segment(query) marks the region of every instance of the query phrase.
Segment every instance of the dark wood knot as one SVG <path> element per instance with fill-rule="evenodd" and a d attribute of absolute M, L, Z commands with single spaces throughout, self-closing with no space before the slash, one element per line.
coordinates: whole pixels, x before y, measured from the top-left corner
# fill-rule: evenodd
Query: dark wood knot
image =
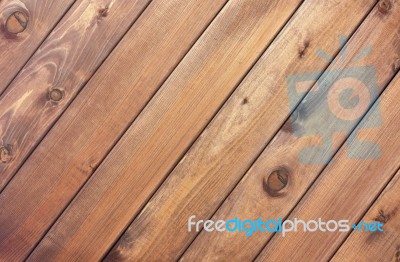
<path fill-rule="evenodd" d="M 64 91 L 58 88 L 54 88 L 50 90 L 49 95 L 49 99 L 54 102 L 59 102 L 63 99 L 64 95 Z"/>
<path fill-rule="evenodd" d="M 6 23 L 5 27 L 7 32 L 11 34 L 18 34 L 24 31 L 27 27 L 29 20 L 29 18 L 27 14 L 20 11 L 16 11 L 9 16 L 6 22 Z"/>
<path fill-rule="evenodd" d="M 378 8 L 379 12 L 383 14 L 387 14 L 392 8 L 392 5 L 391 0 L 380 0 L 378 4 Z"/>
<path fill-rule="evenodd" d="M 274 196 L 278 196 L 284 193 L 284 189 L 287 187 L 289 180 L 289 172 L 287 169 L 283 168 L 278 168 L 272 172 L 268 175 L 264 177 L 263 181 L 263 185 L 264 189 L 269 195 Z"/>
<path fill-rule="evenodd" d="M 12 157 L 12 147 L 8 145 L 6 146 L 4 146 L 0 147 L 0 161 L 3 163 L 9 163 L 11 161 Z"/>

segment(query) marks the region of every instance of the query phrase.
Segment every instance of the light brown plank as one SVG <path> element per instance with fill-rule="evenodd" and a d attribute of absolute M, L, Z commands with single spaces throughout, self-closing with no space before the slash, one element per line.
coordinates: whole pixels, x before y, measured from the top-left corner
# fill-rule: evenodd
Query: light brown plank
<path fill-rule="evenodd" d="M 366 233 L 361 234 L 357 232 L 353 232 L 335 255 L 332 260 L 333 261 L 392 261 L 396 262 L 400 260 L 400 217 L 399 213 L 400 209 L 400 170 L 394 177 L 390 183 L 385 189 L 378 199 L 361 220 L 369 223 L 378 221 L 382 223 L 384 232 Z"/>
<path fill-rule="evenodd" d="M 400 73 L 382 96 L 381 100 L 376 104 L 356 130 L 360 141 L 372 141 L 381 147 L 381 156 L 377 159 L 349 159 L 347 152 L 351 145 L 359 153 L 372 153 L 368 149 L 355 143 L 355 141 L 349 141 L 348 147 L 342 147 L 330 166 L 322 174 L 304 198 L 290 215 L 289 219 L 299 218 L 306 221 L 321 218 L 325 221 L 332 220 L 349 220 L 350 227 L 356 223 L 388 182 L 400 165 L 400 135 L 398 131 L 400 127 L 400 108 L 396 102 L 400 96 Z M 257 261 L 326 261 L 332 256 L 349 232 L 342 232 L 336 231 L 327 233 L 319 231 L 313 232 L 299 231 L 295 233 L 289 233 L 283 238 L 280 233 L 275 235 L 257 259 Z M 375 122 L 381 110 L 383 123 L 382 128 L 370 128 L 366 129 L 362 126 L 369 126 L 368 122 Z M 358 232 L 356 234 L 365 235 L 369 234 Z"/>
<path fill-rule="evenodd" d="M 298 116 L 293 125 L 290 119 L 271 141 L 241 181 L 213 217 L 214 220 L 236 218 L 243 219 L 274 218 L 285 217 L 295 205 L 321 171 L 325 165 L 314 165 L 304 164 L 299 161 L 299 151 L 306 147 L 323 143 L 319 134 L 300 137 L 292 132 L 292 128 L 300 128 L 306 130 L 313 130 L 314 125 L 318 126 L 327 123 L 323 108 L 326 104 L 326 91 L 317 97 L 308 97 L 304 99 L 293 116 Z M 392 11 L 383 13 L 378 5 L 374 9 L 359 28 L 347 47 L 345 63 L 341 65 L 342 57 L 338 56 L 323 77 L 328 80 L 335 77 L 334 69 L 355 68 L 359 66 L 372 65 L 376 67 L 377 87 L 381 92 L 395 73 L 393 64 L 399 56 L 399 40 L 397 32 L 400 9 L 395 5 Z M 216 232 L 207 233 L 203 232 L 192 244 L 183 258 L 189 260 L 200 254 L 212 260 L 228 256 L 233 256 L 238 259 L 253 259 L 272 235 L 268 233 L 260 233 L 248 238 L 242 233 L 221 234 Z M 275 172 L 283 169 L 282 173 L 288 173 L 289 181 L 286 187 L 277 192 L 272 192 L 268 182 L 268 177 Z M 336 151 L 350 131 L 343 130 L 340 134 L 334 136 L 334 142 L 331 148 L 323 148 L 317 155 L 328 156 Z M 256 120 L 260 124 L 267 126 L 274 123 L 269 120 L 274 116 L 273 112 L 279 108 L 279 104 L 272 102 L 273 106 L 270 111 L 265 111 L 264 121 Z M 251 133 L 247 143 L 243 143 L 243 147 L 254 146 L 250 141 L 255 135 L 265 136 L 273 133 L 261 128 L 256 132 Z M 374 50 L 365 57 L 357 62 L 352 62 L 369 44 Z M 340 126 L 341 122 L 337 119 L 328 122 L 329 125 L 324 125 L 325 131 L 331 130 L 335 127 Z M 209 218 L 198 211 L 202 209 L 191 210 L 192 214 L 198 215 L 198 219 L 205 219 Z M 235 169 L 226 169 L 218 171 L 230 176 Z M 322 80 L 319 84 L 313 87 L 312 94 L 320 86 L 324 86 L 327 82 Z M 338 79 L 346 76 L 346 69 L 337 75 Z M 199 190 L 198 195 L 207 195 L 210 193 Z M 236 158 L 229 158 L 230 163 L 236 163 Z M 272 93 L 270 97 L 276 101 L 277 95 Z M 307 71 L 290 71 L 297 74 Z M 201 184 L 211 183 L 210 178 Z M 374 76 L 372 74 L 366 74 L 362 77 Z M 181 227 L 188 221 L 181 221 Z M 289 98 L 282 96 L 283 102 Z M 199 184 L 194 188 L 203 188 Z M 357 112 L 363 115 L 366 110 L 364 107 L 364 112 Z M 214 180 L 214 184 L 222 183 Z M 250 121 L 249 126 L 254 123 Z"/>
<path fill-rule="evenodd" d="M 76 0 L 65 0 L 61 1 L 47 0 L 4 0 L 0 2 L 0 64 L 0 94 L 5 90 L 7 86 L 17 74 L 41 43 L 47 36 L 60 19 Z"/>
<path fill-rule="evenodd" d="M 2 256 L 11 260 L 23 259 L 41 238 L 68 203 L 73 198 L 129 124 L 183 57 L 226 2 L 225 0 L 189 1 L 175 0 L 171 1 L 156 1 L 151 3 L 114 51 L 97 72 L 16 175 L 0 196 L 0 236 L 0 252 Z M 116 12 L 125 5 L 135 7 L 130 0 L 117 2 L 109 9 L 109 13 L 99 26 L 106 27 L 107 19 L 114 19 L 117 23 L 128 16 L 125 12 Z M 105 37 L 100 33 L 98 37 Z M 134 18 L 132 14 L 128 17 Z"/>
<path fill-rule="evenodd" d="M 119 143 L 95 173 L 77 197 L 35 250 L 30 258 L 32 260 L 40 260 L 45 257 L 57 260 L 68 257 L 72 259 L 95 260 L 102 256 L 129 223 L 132 217 L 142 206 L 182 154 L 210 119 L 255 61 L 266 46 L 273 38 L 299 4 L 300 0 L 270 1 L 259 0 L 245 1 L 233 0 L 227 4 L 195 45 L 133 124 Z M 168 259 L 169 254 L 159 254 L 164 259 Z"/>
<path fill-rule="evenodd" d="M 322 47 L 331 57 L 339 50 L 338 36 L 343 33 L 350 34 L 373 5 L 374 1 L 342 1 L 338 6 L 333 6 L 331 1 L 310 2 L 304 3 L 290 23 L 268 50 L 211 124 L 163 185 L 161 189 L 145 208 L 111 253 L 109 258 L 120 257 L 128 260 L 133 257 L 160 256 L 168 254 L 175 258 L 179 256 L 194 237 L 195 233 L 187 233 L 187 221 L 190 215 L 196 214 L 200 220 L 211 216 L 214 211 L 245 171 L 250 163 L 279 127 L 289 113 L 285 83 L 287 75 L 297 72 L 304 72 L 325 68 L 328 63 L 321 58 L 315 57 L 314 52 L 317 47 Z M 254 250 L 242 243 L 237 245 L 221 247 L 227 251 L 214 256 L 220 259 L 243 259 L 239 251 Z M 208 239 L 207 250 L 212 251 L 217 244 Z M 207 258 L 207 252 L 203 251 L 197 256 Z M 343 16 L 353 16 L 351 20 L 337 18 Z M 353 15 L 353 10 L 358 10 L 357 15 Z M 298 33 L 303 31 L 308 33 Z"/>
<path fill-rule="evenodd" d="M 104 0 L 98 1 L 80 0 L 70 10 L 30 60 L 0 99 L 0 150 L 1 154 L 0 165 L 0 191 L 15 173 L 27 156 L 40 141 L 54 122 L 60 115 L 93 74 L 101 63 L 108 55 L 150 0 Z"/>

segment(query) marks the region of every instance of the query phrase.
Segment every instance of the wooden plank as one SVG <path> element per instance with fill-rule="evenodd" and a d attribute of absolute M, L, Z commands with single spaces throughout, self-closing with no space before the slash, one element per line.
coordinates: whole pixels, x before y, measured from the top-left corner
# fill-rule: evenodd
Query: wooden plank
<path fill-rule="evenodd" d="M 326 67 L 328 62 L 314 56 L 312 50 L 321 46 L 331 57 L 338 51 L 337 36 L 344 33 L 349 34 L 356 28 L 357 24 L 370 9 L 374 5 L 374 1 L 342 1 L 334 7 L 331 1 L 304 2 L 292 21 L 272 45 L 214 120 L 163 185 L 160 190 L 134 222 L 110 254 L 109 258 L 123 258 L 128 260 L 133 257 L 148 258 L 163 256 L 174 258 L 180 254 L 195 236 L 195 232 L 187 233 L 187 221 L 190 215 L 196 214 L 200 220 L 210 216 L 242 175 L 259 152 L 280 126 L 289 113 L 285 84 L 287 75 L 296 72 L 305 72 Z M 232 258 L 241 259 L 239 251 L 254 251 L 251 246 L 244 243 L 236 244 L 232 243 L 219 249 L 220 255 L 215 258 L 225 259 Z M 216 241 L 208 239 L 212 244 L 207 246 L 208 251 L 218 246 Z M 349 20 L 336 18 L 351 15 L 354 19 Z M 206 258 L 207 250 L 198 255 Z M 384 67 L 382 73 L 393 69 Z M 305 44 L 310 48 L 304 51 Z M 383 76 L 382 83 L 387 80 Z M 359 10 L 356 14 L 352 10 Z M 236 203 L 240 205 L 246 202 Z M 228 250 L 234 250 L 230 254 Z M 303 34 L 297 32 L 308 32 Z"/>
<path fill-rule="evenodd" d="M 0 69 L 0 93 L 1 95 L 8 85 L 46 37 L 65 13 L 76 0 L 51 1 L 53 0 L 4 0 L 0 2 Z"/>
<path fill-rule="evenodd" d="M 68 203 L 76 194 L 124 131 L 131 121 L 140 111 L 148 100 L 171 72 L 226 2 L 225 0 L 189 1 L 153 1 L 136 22 L 118 46 L 89 82 L 5 189 L 0 196 L 0 236 L 0 254 L 10 260 L 21 260 L 26 257 Z M 110 8 L 107 18 L 113 18 L 116 24 L 128 16 L 123 12 L 119 18 L 115 18 L 113 13 L 118 14 L 116 6 L 135 6 L 125 1 Z"/>
<path fill-rule="evenodd" d="M 0 102 L 0 150 L 2 154 L 0 164 L 0 191 L 15 173 L 27 156 L 38 143 L 48 130 L 77 94 L 122 37 L 150 0 L 137 0 L 133 1 L 125 0 L 105 0 L 99 1 L 81 0 L 75 4 L 46 40 L 2 96 Z"/>
<path fill-rule="evenodd" d="M 304 130 L 313 130 L 314 125 L 321 126 L 327 131 L 341 125 L 340 119 L 334 120 L 330 119 L 327 126 L 326 114 L 322 114 L 326 99 L 326 90 L 318 96 L 312 96 L 317 88 L 326 86 L 327 81 L 338 79 L 346 76 L 346 70 L 336 72 L 335 69 L 357 68 L 367 65 L 373 65 L 377 69 L 375 74 L 364 74 L 364 77 L 376 75 L 378 90 L 382 90 L 388 83 L 395 73 L 393 64 L 399 56 L 399 44 L 397 32 L 400 9 L 396 8 L 389 12 L 383 13 L 378 5 L 366 19 L 351 40 L 350 44 L 345 48 L 346 52 L 345 62 L 341 64 L 342 56 L 338 56 L 319 82 L 310 92 L 310 96 L 306 97 L 291 117 L 298 116 L 295 122 L 291 124 L 292 119 L 288 120 L 251 167 L 243 179 L 233 191 L 215 214 L 212 219 L 229 219 L 237 217 L 241 219 L 275 218 L 284 217 L 288 214 L 321 171 L 325 165 L 321 164 L 317 165 L 304 164 L 299 161 L 299 152 L 306 147 L 323 143 L 319 134 L 300 136 L 292 132 L 292 127 Z M 189 260 L 199 254 L 210 259 L 221 257 L 231 257 L 234 253 L 235 258 L 247 260 L 255 257 L 272 235 L 267 232 L 248 237 L 241 233 L 220 234 L 216 232 L 201 233 L 182 258 Z M 273 98 L 272 106 L 266 108 L 263 119 L 255 118 L 246 124 L 250 126 L 257 122 L 262 126 L 275 125 L 276 118 L 273 112 L 277 111 L 288 97 L 281 96 L 280 104 L 275 103 L 277 95 L 272 93 L 267 101 Z M 204 188 L 206 184 L 219 184 L 238 169 L 238 158 L 231 157 L 224 163 L 230 163 L 229 168 L 219 169 L 218 172 L 228 175 L 218 180 L 208 178 L 200 184 L 195 185 L 195 188 Z M 290 181 L 283 190 L 276 192 L 272 191 L 268 181 L 269 176 L 278 174 L 289 175 Z M 236 141 L 242 141 L 244 145 L 240 148 L 257 147 L 250 141 L 257 136 L 264 136 L 268 138 L 275 133 L 264 127 L 248 134 L 249 138 L 245 140 L 241 137 L 236 137 Z M 351 130 L 343 130 L 340 135 L 335 135 L 333 144 L 331 148 L 324 148 L 317 154 L 325 156 L 336 151 Z M 352 62 L 370 44 L 373 51 L 358 62 Z M 209 214 L 204 215 L 196 204 L 192 204 L 197 208 L 189 211 L 200 219 L 207 219 Z M 215 198 L 216 194 L 202 190 L 196 190 L 197 195 L 210 195 Z M 182 218 L 179 224 L 181 228 L 186 223 L 190 213 L 187 213 L 185 222 Z M 220 141 L 220 136 L 210 133 L 210 137 Z M 246 149 L 240 157 L 250 154 L 251 150 Z M 195 193 L 191 193 L 186 199 L 192 199 Z M 290 71 L 297 74 L 307 71 Z M 203 196 L 203 201 L 209 205 Z M 188 205 L 184 201 L 181 205 Z M 249 97 L 249 101 L 255 100 Z"/>
<path fill-rule="evenodd" d="M 262 0 L 240 1 L 235 0 L 228 3 L 195 45 L 133 124 L 119 143 L 95 173 L 77 197 L 35 250 L 30 258 L 36 260 L 47 258 L 58 260 L 68 257 L 79 260 L 95 260 L 100 258 L 122 232 L 133 216 L 142 206 L 182 154 L 246 73 L 301 1 L 293 0 L 266 1 Z M 97 122 L 96 117 L 91 120 Z"/>
<path fill-rule="evenodd" d="M 400 106 L 395 106 L 400 95 L 400 73 L 383 95 L 381 100 L 376 103 L 356 132 L 360 141 L 372 141 L 381 147 L 381 156 L 376 159 L 349 159 L 348 154 L 349 148 L 353 147 L 360 155 L 364 153 L 371 154 L 371 150 L 359 145 L 357 140 L 349 141 L 348 147 L 342 147 L 332 163 L 322 174 L 301 202 L 290 215 L 288 219 L 317 220 L 321 217 L 323 221 L 349 219 L 349 226 L 354 225 L 373 202 L 376 197 L 390 180 L 400 165 L 400 135 L 398 131 L 400 127 Z M 283 238 L 280 233 L 275 235 L 257 259 L 259 261 L 326 261 L 330 259 L 348 233 L 337 231 L 327 233 L 322 231 L 310 232 L 299 231 L 291 234 L 289 233 Z M 372 242 L 379 237 L 377 232 L 357 232 L 357 234 L 369 236 Z M 364 128 L 379 119 L 382 116 L 383 124 L 381 128 Z"/>
<path fill-rule="evenodd" d="M 353 232 L 343 245 L 340 248 L 331 261 L 400 261 L 400 249 L 399 245 L 400 239 L 400 219 L 399 215 L 400 201 L 400 170 L 394 177 L 379 198 L 373 205 L 362 219 L 362 221 L 366 221 L 367 223 L 378 222 L 382 222 L 384 232 L 367 233 L 361 234 L 357 232 Z"/>

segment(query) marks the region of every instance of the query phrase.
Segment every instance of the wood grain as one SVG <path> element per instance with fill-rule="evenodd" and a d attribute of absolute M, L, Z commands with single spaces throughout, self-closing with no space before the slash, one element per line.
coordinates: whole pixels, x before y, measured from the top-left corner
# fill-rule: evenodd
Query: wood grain
<path fill-rule="evenodd" d="M 332 1 L 321 1 L 317 2 L 304 2 L 292 20 L 274 42 L 207 129 L 162 186 L 160 190 L 134 222 L 111 253 L 108 259 L 112 260 L 116 257 L 122 256 L 122 258 L 144 257 L 151 259 L 154 254 L 172 254 L 171 259 L 179 256 L 196 234 L 187 232 L 187 218 L 195 213 L 200 220 L 210 216 L 244 172 L 250 163 L 279 127 L 289 113 L 285 84 L 287 75 L 296 72 L 305 72 L 326 67 L 328 63 L 322 59 L 314 56 L 314 50 L 319 46 L 332 56 L 339 50 L 337 36 L 343 33 L 350 34 L 373 5 L 373 1 L 342 1 L 338 6 L 332 6 Z M 237 245 L 222 247 L 227 250 L 234 249 L 234 253 L 222 252 L 215 258 L 231 260 L 234 255 L 240 261 L 239 250 L 244 250 L 242 243 Z M 338 20 L 339 16 L 352 14 L 355 9 L 359 10 L 353 20 Z M 202 252 L 200 256 L 206 258 L 207 252 Z M 211 250 L 215 243 L 206 247 Z M 251 250 L 251 245 L 245 248 Z"/>
<path fill-rule="evenodd" d="M 384 232 L 368 233 L 361 234 L 357 232 L 353 232 L 335 255 L 331 261 L 399 261 L 400 259 L 400 219 L 399 215 L 400 207 L 400 170 L 394 177 L 384 191 L 362 219 L 362 221 L 369 223 L 378 221 L 382 223 Z"/>
<path fill-rule="evenodd" d="M 2 0 L 0 3 L 0 62 L 0 93 L 1 95 L 8 85 L 50 32 L 60 19 L 76 0 L 69 0 L 57 1 L 49 0 Z"/>
<path fill-rule="evenodd" d="M 317 165 L 302 164 L 299 160 L 299 151 L 306 147 L 322 143 L 321 138 L 318 134 L 300 137 L 292 132 L 292 128 L 312 129 L 316 125 L 326 124 L 326 116 L 320 113 L 325 103 L 324 94 L 320 96 L 306 97 L 291 117 L 297 116 L 295 123 L 291 118 L 286 122 L 252 166 L 245 176 L 216 213 L 212 219 L 229 219 L 237 217 L 241 219 L 274 218 L 285 217 L 296 204 L 299 199 L 323 168 L 323 164 Z M 376 7 L 359 28 L 346 48 L 346 58 L 342 64 L 342 56 L 338 56 L 321 79 L 339 79 L 346 74 L 346 70 L 338 74 L 333 70 L 344 68 L 355 68 L 366 65 L 374 65 L 376 69 L 377 87 L 381 91 L 394 75 L 393 63 L 399 56 L 399 37 L 397 33 L 397 24 L 400 9 L 396 8 L 392 13 L 383 15 Z M 235 254 L 235 258 L 242 259 L 250 259 L 255 257 L 270 237 L 271 233 L 263 233 L 249 238 L 240 233 L 221 234 L 213 233 L 201 233 L 182 258 L 189 260 L 200 253 L 211 260 Z M 282 170 L 289 172 L 289 180 L 287 185 L 282 191 L 272 192 L 265 186 L 265 181 L 272 172 Z M 328 156 L 337 149 L 348 135 L 349 131 L 344 130 L 339 134 L 334 136 L 334 142 L 331 148 L 324 148 L 319 154 Z M 351 61 L 370 44 L 374 50 L 367 56 L 355 63 Z M 325 131 L 341 125 L 338 120 L 330 122 Z M 270 119 L 278 106 L 278 104 L 265 114 Z M 322 80 L 309 92 L 313 92 L 320 86 L 324 86 L 326 82 Z M 192 214 L 198 214 L 200 219 L 207 219 L 198 210 L 192 210 Z M 218 171 L 231 175 L 233 169 L 223 169 Z M 230 159 L 231 164 L 238 162 L 234 155 Z M 271 124 L 267 121 L 257 121 L 267 126 Z M 208 195 L 204 191 L 197 194 Z M 263 132 L 264 135 L 273 133 Z M 254 136 L 256 132 L 249 134 Z M 199 184 L 196 188 L 202 188 Z"/>
<path fill-rule="evenodd" d="M 40 141 L 54 122 L 93 74 L 101 63 L 108 55 L 149 1 L 150 0 L 137 0 L 133 1 L 125 0 L 105 0 L 97 1 L 83 0 L 77 2 L 42 45 L 18 75 L 9 88 L 0 99 L 0 149 L 7 157 L 0 159 L 0 190 L 2 190 L 8 181 L 15 173 L 27 156 Z M 106 10 L 104 14 L 100 12 Z"/>
<path fill-rule="evenodd" d="M 15 173 L 26 157 L 39 142 L 49 128 L 92 75 L 122 37 L 149 2 L 145 0 L 129 1 L 131 0 L 99 1 L 82 0 L 77 2 L 66 15 L 30 60 L 1 98 L 0 103 L 0 174 L 0 189 L 4 187 L 7 182 Z M 26 235 L 11 234 L 18 227 L 17 219 L 11 218 L 16 215 L 21 223 L 25 217 L 21 214 L 12 213 L 16 210 L 25 209 L 24 213 L 28 211 L 27 206 L 37 207 L 34 203 L 28 202 L 20 194 L 13 195 L 14 199 L 7 194 L 13 190 L 1 193 L 1 218 L 3 226 L 1 230 L 0 249 L 1 256 L 25 254 L 30 249 L 22 248 L 29 243 Z M 28 175 L 33 183 L 26 184 L 33 191 L 41 194 L 33 184 L 39 182 L 42 173 L 32 168 Z M 11 235 L 14 240 L 18 240 L 18 245 L 10 240 Z M 25 203 L 16 208 L 17 203 Z M 26 179 L 24 183 L 31 182 Z M 20 200 L 14 202 L 15 198 Z M 23 187 L 17 190 L 24 190 Z M 23 194 L 27 194 L 28 190 Z"/>
<path fill-rule="evenodd" d="M 254 0 L 250 1 L 229 1 L 206 31 L 133 124 L 119 143 L 95 173 L 79 194 L 32 254 L 30 260 L 39 260 L 45 257 L 57 260 L 68 257 L 73 259 L 94 260 L 100 258 L 122 232 L 134 215 L 142 206 L 176 162 L 252 65 L 266 46 L 273 38 L 299 4 L 299 0 L 269 1 Z M 154 257 L 161 255 L 163 259 L 168 259 L 168 254 L 157 253 Z"/>
<path fill-rule="evenodd" d="M 350 225 L 356 224 L 373 202 L 375 198 L 390 180 L 400 165 L 400 135 L 398 131 L 400 127 L 400 106 L 393 107 L 400 95 L 400 73 L 391 84 L 360 125 L 355 131 L 360 141 L 372 141 L 381 147 L 381 156 L 376 159 L 349 159 L 347 150 L 353 146 L 360 153 L 372 153 L 354 140 L 348 142 L 348 147 L 342 147 L 333 161 L 322 174 L 300 203 L 290 215 L 289 219 L 299 218 L 306 221 L 321 218 L 325 221 L 347 219 Z M 343 232 L 336 231 L 327 233 L 319 231 L 313 232 L 299 231 L 282 237 L 279 233 L 275 235 L 257 259 L 257 261 L 328 261 L 348 234 Z M 371 243 L 379 240 L 379 233 L 356 232 L 360 235 L 367 235 Z M 365 128 L 369 123 L 378 120 L 381 114 L 383 124 L 381 128 Z M 385 256 L 392 257 L 394 252 L 387 254 L 381 254 L 379 261 L 386 261 Z M 356 261 L 367 261 L 360 258 Z M 378 216 L 379 212 L 374 214 Z"/>
<path fill-rule="evenodd" d="M 86 181 L 127 127 L 132 119 L 138 114 L 148 100 L 171 72 L 225 3 L 225 0 L 189 1 L 173 0 L 175 1 L 158 1 L 151 3 L 79 95 L 22 167 L 0 196 L 0 236 L 0 256 L 14 260 L 23 259 L 41 238 L 70 201 Z M 125 5 L 134 6 L 132 2 L 120 1 L 109 7 L 109 13 L 99 25 L 104 28 L 108 18 L 112 19 L 116 14 L 115 22 L 120 22 L 127 17 L 134 18 L 134 16 L 116 12 Z M 103 34 L 98 35 L 102 38 Z"/>

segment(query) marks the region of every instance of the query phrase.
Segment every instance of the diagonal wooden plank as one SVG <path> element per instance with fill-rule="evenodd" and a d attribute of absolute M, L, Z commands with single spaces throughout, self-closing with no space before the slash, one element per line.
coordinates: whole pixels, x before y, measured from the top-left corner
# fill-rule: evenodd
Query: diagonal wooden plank
<path fill-rule="evenodd" d="M 383 225 L 383 232 L 373 232 L 360 234 L 359 232 L 353 232 L 340 248 L 331 261 L 400 261 L 400 248 L 399 244 L 400 240 L 400 221 L 399 217 L 400 201 L 400 172 L 399 170 L 379 198 L 368 211 L 362 220 L 368 223 L 377 222 L 381 222 Z"/>
<path fill-rule="evenodd" d="M 349 158 L 349 151 L 351 147 L 359 155 L 373 155 L 373 147 L 367 148 L 354 138 L 349 140 L 346 147 L 342 147 L 333 161 L 322 174 L 300 203 L 290 215 L 289 219 L 299 218 L 305 221 L 322 219 L 323 221 L 336 220 L 349 220 L 350 227 L 356 223 L 389 181 L 400 165 L 400 135 L 398 131 L 400 127 L 400 106 L 394 106 L 400 95 L 400 74 L 397 74 L 396 78 L 384 93 L 380 101 L 375 104 L 353 134 L 363 141 L 375 142 L 381 148 L 381 154 L 375 159 L 355 159 Z M 289 233 L 284 237 L 280 234 L 275 235 L 257 259 L 257 261 L 327 261 L 335 252 L 348 233 L 337 230 L 328 233 L 320 231 L 312 232 L 306 232 L 300 231 Z M 381 128 L 365 128 L 373 125 L 376 121 L 380 121 L 380 117 L 383 123 Z M 371 236 L 369 232 L 357 232 L 357 234 L 363 234 Z M 375 232 L 375 236 L 380 233 Z"/>
<path fill-rule="evenodd" d="M 51 31 L 60 19 L 76 0 L 69 0 L 57 1 L 49 0 L 4 0 L 0 2 L 0 54 L 0 94 L 1 94 L 34 52 Z"/>
<path fill-rule="evenodd" d="M 229 1 L 206 31 L 133 124 L 119 143 L 95 173 L 80 193 L 33 253 L 30 259 L 35 260 L 43 258 L 61 259 L 70 256 L 74 259 L 98 259 L 123 231 L 133 216 L 142 206 L 182 154 L 202 129 L 253 64 L 268 44 L 301 2 L 297 0 L 273 1 L 256 0 L 248 1 L 235 1 Z M 69 233 L 64 235 L 66 227 Z"/>
<path fill-rule="evenodd" d="M 346 54 L 343 64 L 343 56 L 339 55 L 293 114 L 291 118 L 285 123 L 246 174 L 244 178 L 232 192 L 213 217 L 214 220 L 236 218 L 243 219 L 274 218 L 285 217 L 295 205 L 326 164 L 304 164 L 299 158 L 299 151 L 310 146 L 324 144 L 319 134 L 300 135 L 292 130 L 308 130 L 321 127 L 327 132 L 343 125 L 339 118 L 335 119 L 327 118 L 324 108 L 326 104 L 327 90 L 336 79 L 347 78 L 348 69 L 352 72 L 351 68 L 362 68 L 367 65 L 375 66 L 376 73 L 361 73 L 360 78 L 369 82 L 369 78 L 376 75 L 377 81 L 376 91 L 382 91 L 398 69 L 393 68 L 393 64 L 399 56 L 399 40 L 397 32 L 400 9 L 396 6 L 389 12 L 383 12 L 379 3 L 362 24 L 347 46 L 340 52 Z M 189 248 L 183 259 L 189 260 L 199 254 L 212 258 L 234 254 L 236 258 L 254 258 L 272 235 L 268 231 L 249 238 L 240 232 L 225 234 L 202 232 Z M 332 153 L 337 150 L 357 123 L 357 118 L 353 121 L 348 121 L 342 130 L 338 131 L 341 135 L 335 135 L 333 144 L 329 147 L 324 147 L 318 152 L 305 156 L 324 156 L 324 160 L 329 159 Z M 288 176 L 289 182 L 284 182 L 280 185 L 273 183 L 273 177 Z M 369 44 L 373 50 L 361 60 L 355 61 L 364 50 L 368 50 Z M 353 111 L 361 116 L 366 112 L 368 105 L 374 100 L 370 101 L 359 111 Z M 190 211 L 201 219 L 209 218 L 197 210 Z M 252 138 L 258 133 L 254 132 L 250 134 L 249 142 L 243 145 L 249 145 Z M 268 126 L 272 120 L 256 121 Z M 223 173 L 231 174 L 235 169 L 224 169 Z M 220 183 L 222 182 L 208 179 L 205 183 Z M 265 118 L 271 118 L 271 111 L 266 111 Z M 322 88 L 323 92 L 316 92 L 317 88 Z M 259 134 L 272 134 L 265 131 Z M 203 191 L 199 195 L 208 194 Z M 273 108 L 280 108 L 278 104 Z M 231 159 L 231 163 L 237 162 Z M 195 188 L 201 188 L 200 184 Z"/>
<path fill-rule="evenodd" d="M 340 5 L 332 6 L 332 1 L 321 1 L 317 2 L 305 2 L 288 26 L 279 36 L 221 111 L 167 180 L 160 190 L 135 221 L 110 254 L 110 258 L 118 257 L 129 258 L 137 256 L 141 257 L 147 254 L 160 254 L 172 253 L 174 257 L 178 256 L 196 235 L 187 231 L 187 219 L 195 213 L 201 219 L 210 216 L 244 172 L 250 163 L 279 127 L 289 112 L 285 87 L 286 76 L 293 72 L 311 70 L 315 68 L 325 68 L 329 62 L 316 58 L 312 53 L 311 48 L 321 47 L 331 56 L 338 52 L 337 36 L 342 33 L 350 34 L 374 4 L 374 1 L 342 1 Z M 234 255 L 237 260 L 242 258 L 238 252 L 245 245 L 242 243 L 237 245 L 224 246 L 227 252 L 222 252 L 215 258 L 226 259 Z M 338 20 L 341 15 L 348 16 L 352 15 L 352 20 Z M 207 246 L 208 250 L 212 250 L 216 243 Z M 353 10 L 358 10 L 357 16 L 353 16 Z M 246 246 L 245 250 L 252 251 L 251 246 Z M 205 257 L 206 252 L 202 252 L 200 257 Z M 235 250 L 229 254 L 228 249 Z M 304 35 L 297 32 L 308 32 Z"/>
<path fill-rule="evenodd" d="M 91 174 L 134 116 L 138 114 L 145 103 L 173 69 L 226 2 L 225 0 L 189 1 L 173 0 L 175 1 L 156 1 L 151 3 L 125 36 L 119 45 L 97 72 L 16 175 L 0 196 L 0 236 L 0 253 L 11 260 L 17 260 L 25 258 Z M 128 6 L 135 7 L 130 0 L 115 2 L 106 18 L 115 19 L 115 26 L 128 16 L 125 12 L 116 12 L 121 8 Z M 129 17 L 134 18 L 132 13 Z M 121 17 L 116 18 L 114 14 Z"/>
<path fill-rule="evenodd" d="M 70 10 L 38 50 L 0 98 L 0 150 L 1 154 L 0 165 L 0 191 L 7 183 L 21 165 L 27 156 L 38 143 L 48 130 L 77 94 L 122 37 L 150 0 L 137 0 L 133 1 L 125 0 L 104 0 L 98 1 L 80 0 Z"/>

